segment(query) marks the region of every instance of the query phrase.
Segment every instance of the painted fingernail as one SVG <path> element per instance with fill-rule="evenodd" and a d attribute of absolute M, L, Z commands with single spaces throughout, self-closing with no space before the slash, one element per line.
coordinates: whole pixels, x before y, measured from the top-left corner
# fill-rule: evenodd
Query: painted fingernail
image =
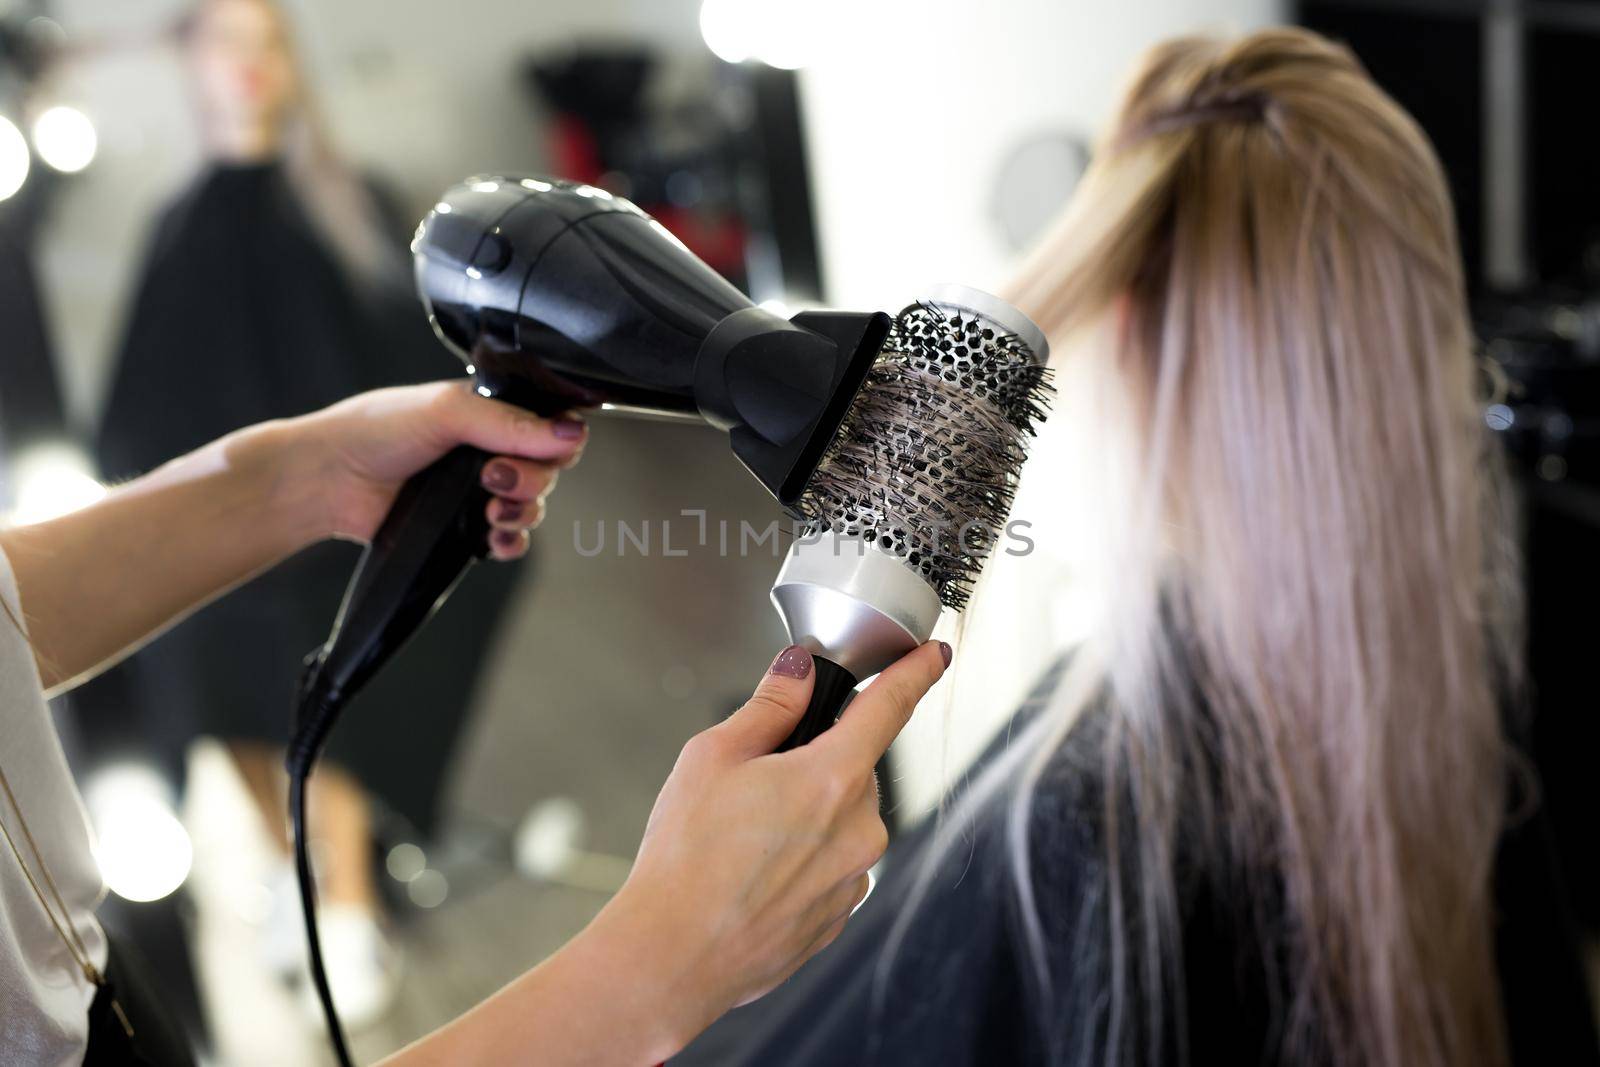
<path fill-rule="evenodd" d="M 499 506 L 499 521 L 504 522 L 517 522 L 523 517 L 525 510 L 524 502 L 506 500 L 502 500 Z"/>
<path fill-rule="evenodd" d="M 495 530 L 491 535 L 491 542 L 494 548 L 507 552 L 521 551 L 522 545 L 522 535 L 520 531 Z"/>
<path fill-rule="evenodd" d="M 941 640 L 939 643 L 941 655 L 946 668 L 950 667 L 953 657 L 953 650 L 951 645 Z"/>
<path fill-rule="evenodd" d="M 567 418 L 558 418 L 552 424 L 552 432 L 558 439 L 574 440 L 582 437 L 585 431 L 585 423 L 579 420 Z"/>
<path fill-rule="evenodd" d="M 770 674 L 797 679 L 803 679 L 809 676 L 812 668 L 812 655 L 804 647 L 792 644 L 779 653 L 769 669 Z"/>
<path fill-rule="evenodd" d="M 482 480 L 485 487 L 495 492 L 506 492 L 515 488 L 518 478 L 516 470 L 510 465 L 503 462 L 496 461 L 490 463 L 483 472 Z"/>

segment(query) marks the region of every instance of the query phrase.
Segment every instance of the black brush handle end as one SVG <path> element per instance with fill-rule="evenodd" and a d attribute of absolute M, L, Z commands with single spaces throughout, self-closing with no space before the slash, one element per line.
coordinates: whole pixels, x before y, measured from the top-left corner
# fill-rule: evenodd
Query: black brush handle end
<path fill-rule="evenodd" d="M 859 680 L 847 670 L 832 661 L 820 656 L 813 656 L 815 676 L 813 694 L 803 717 L 793 732 L 778 748 L 779 752 L 787 751 L 808 743 L 819 736 L 834 724 L 851 697 Z"/>

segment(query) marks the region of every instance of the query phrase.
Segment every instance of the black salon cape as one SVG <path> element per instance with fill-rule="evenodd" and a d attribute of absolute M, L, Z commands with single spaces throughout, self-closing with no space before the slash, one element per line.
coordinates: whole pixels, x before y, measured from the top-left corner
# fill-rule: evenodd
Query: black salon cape
<path fill-rule="evenodd" d="M 461 376 L 462 366 L 434 339 L 411 287 L 404 245 L 413 227 L 391 213 L 384 230 L 393 240 L 392 280 L 386 285 L 352 283 L 308 220 L 278 165 L 210 167 L 160 216 L 154 229 L 98 437 L 97 458 L 105 477 L 126 480 L 242 426 L 312 411 L 367 388 Z M 107 758 L 119 747 L 155 756 L 177 775 L 184 745 L 195 735 L 282 743 L 286 738 L 294 684 L 302 658 L 325 639 L 359 551 L 355 545 L 316 545 L 197 613 L 77 699 L 84 711 L 82 733 Z M 328 755 L 350 769 L 383 799 L 426 831 L 433 820 L 441 775 L 456 740 L 478 668 L 516 572 L 471 573 L 432 625 L 350 706 L 334 733 Z M 106 744 L 108 730 L 123 735 Z"/>
<path fill-rule="evenodd" d="M 884 861 L 884 877 L 838 940 L 767 997 L 727 1015 L 671 1062 L 675 1067 L 749 1065 L 764 1067 L 848 1067 L 854 1065 L 969 1067 L 1046 1063 L 1093 1067 L 1106 1063 L 1110 975 L 1100 747 L 1106 716 L 1090 711 L 1043 779 L 1030 828 L 1034 882 L 1045 933 L 1054 996 L 1041 1003 L 1008 874 L 1003 803 L 988 808 L 940 864 L 930 894 L 909 929 L 883 985 L 876 980 L 890 932 L 905 906 L 931 840 L 926 825 L 897 840 Z M 1537 810 L 1505 835 L 1497 865 L 1497 951 L 1515 1065 L 1600 1064 L 1593 1017 L 1542 814 Z M 1187 1063 L 1199 1067 L 1281 1063 L 1274 1001 L 1282 1002 L 1261 961 L 1274 908 L 1252 918 L 1237 903 L 1252 898 L 1217 871 L 1199 871 L 1180 859 L 1178 877 L 1184 944 Z M 1135 1013 L 1128 1042 L 1109 1063 L 1179 1064 L 1178 1027 L 1167 1027 L 1163 1051 L 1156 1055 Z M 1029 702 L 1035 707 L 1051 684 L 1053 674 Z"/>

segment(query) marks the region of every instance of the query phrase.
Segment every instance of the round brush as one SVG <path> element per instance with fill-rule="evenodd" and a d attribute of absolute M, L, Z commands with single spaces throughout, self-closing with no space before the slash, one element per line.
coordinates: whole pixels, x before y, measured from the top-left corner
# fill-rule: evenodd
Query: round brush
<path fill-rule="evenodd" d="M 999 542 L 1026 452 L 1050 396 L 1047 340 L 1027 317 L 996 297 L 965 287 L 943 286 L 899 315 L 872 369 L 796 507 L 808 524 L 789 552 L 771 594 L 793 642 L 811 650 L 817 668 L 813 695 L 805 716 L 782 749 L 807 743 L 832 725 L 858 683 L 928 640 L 943 608 L 962 610 L 984 561 Z"/>

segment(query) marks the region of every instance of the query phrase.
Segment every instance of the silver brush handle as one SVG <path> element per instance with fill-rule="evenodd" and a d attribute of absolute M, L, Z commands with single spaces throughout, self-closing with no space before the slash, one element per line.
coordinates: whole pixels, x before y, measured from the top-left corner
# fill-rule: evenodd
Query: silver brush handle
<path fill-rule="evenodd" d="M 826 533 L 818 540 L 801 539 L 791 549 L 772 589 L 772 600 L 787 628 L 791 642 L 811 650 L 816 668 L 812 699 L 800 724 L 779 751 L 804 745 L 831 726 L 859 682 L 885 668 L 929 639 L 942 609 L 938 593 L 906 561 L 859 538 Z"/>

